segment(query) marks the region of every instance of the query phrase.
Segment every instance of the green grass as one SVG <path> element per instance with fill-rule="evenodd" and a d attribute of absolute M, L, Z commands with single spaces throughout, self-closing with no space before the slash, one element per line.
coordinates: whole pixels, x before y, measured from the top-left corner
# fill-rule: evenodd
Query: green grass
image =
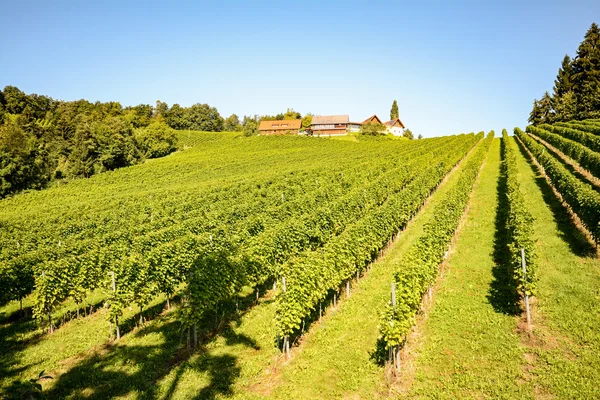
<path fill-rule="evenodd" d="M 445 267 L 443 276 L 439 280 L 434 300 L 427 317 L 418 328 L 418 334 L 411 350 L 415 356 L 414 364 L 399 379 L 409 380 L 414 376 L 414 385 L 400 384 L 402 392 L 416 398 L 528 398 L 531 391 L 526 383 L 521 383 L 525 375 L 521 368 L 524 358 L 524 349 L 520 343 L 520 338 L 516 331 L 517 317 L 496 306 L 494 296 L 500 295 L 492 289 L 495 279 L 496 214 L 499 206 L 497 191 L 499 181 L 500 155 L 500 141 L 495 139 L 474 190 L 465 222 Z"/>
<path fill-rule="evenodd" d="M 538 253 L 540 257 L 538 294 L 534 308 L 534 338 L 529 345 L 532 380 L 535 384 L 539 393 L 547 393 L 556 398 L 567 399 L 577 398 L 592 399 L 600 398 L 600 305 L 600 260 L 595 256 L 594 251 L 575 227 L 538 170 L 522 153 L 518 159 L 523 191 L 528 206 L 536 220 L 534 226 L 538 242 Z"/>

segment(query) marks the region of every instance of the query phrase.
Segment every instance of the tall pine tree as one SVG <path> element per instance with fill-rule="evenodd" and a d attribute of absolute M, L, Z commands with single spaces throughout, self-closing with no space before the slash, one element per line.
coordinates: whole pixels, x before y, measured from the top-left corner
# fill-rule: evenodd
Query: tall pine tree
<path fill-rule="evenodd" d="M 393 120 L 399 118 L 399 114 L 398 105 L 396 100 L 394 100 L 391 108 L 390 115 L 390 120 Z"/>
<path fill-rule="evenodd" d="M 528 122 L 533 125 L 538 125 L 542 123 L 543 123 L 542 112 L 538 99 L 534 99 L 533 109 L 532 110 L 528 119 Z"/>
<path fill-rule="evenodd" d="M 593 23 L 585 35 L 577 51 L 577 54 L 573 62 L 573 91 L 575 95 L 577 106 L 577 116 L 579 119 L 600 117 L 600 30 L 597 24 Z"/>
<path fill-rule="evenodd" d="M 554 82 L 554 97 L 558 98 L 562 96 L 568 92 L 572 90 L 572 80 L 573 70 L 572 61 L 569 55 L 565 55 L 560 68 L 559 69 L 556 80 Z"/>

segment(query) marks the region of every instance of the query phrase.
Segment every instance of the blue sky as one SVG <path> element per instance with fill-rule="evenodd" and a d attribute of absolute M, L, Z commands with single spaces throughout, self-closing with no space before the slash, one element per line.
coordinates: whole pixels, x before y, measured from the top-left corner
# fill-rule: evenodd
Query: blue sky
<path fill-rule="evenodd" d="M 216 106 L 222 115 L 275 114 L 290 107 L 305 114 L 350 114 L 351 119 L 360 121 L 375 113 L 388 118 L 392 100 L 398 100 L 401 120 L 416 133 L 426 137 L 525 125 L 533 100 L 551 87 L 564 54 L 573 54 L 593 20 L 600 24 L 600 1 L 502 1 L 432 2 L 370 1 L 236 2 L 230 1 L 162 2 L 37 2 L 24 0 L 3 3 L 0 14 L 0 86 L 13 85 L 28 93 L 38 93 L 65 100 L 118 101 L 123 105 L 152 104 L 157 100 L 188 106 L 200 102 Z"/>

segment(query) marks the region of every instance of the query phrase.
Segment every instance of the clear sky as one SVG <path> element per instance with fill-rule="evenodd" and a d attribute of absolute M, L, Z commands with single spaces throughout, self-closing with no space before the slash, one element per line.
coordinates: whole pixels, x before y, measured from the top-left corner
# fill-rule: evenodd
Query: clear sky
<path fill-rule="evenodd" d="M 200 102 L 215 106 L 222 115 L 275 114 L 290 107 L 305 114 L 350 114 L 350 119 L 360 121 L 375 113 L 387 119 L 393 99 L 398 99 L 401 120 L 416 134 L 434 136 L 525 125 L 533 100 L 551 87 L 564 54 L 573 55 L 592 22 L 600 23 L 600 1 L 470 1 L 466 2 L 382 1 L 310 1 L 294 2 L 228 1 L 154 2 L 96 1 L 3 1 L 0 7 L 0 86 L 13 85 L 28 93 L 38 93 L 65 100 L 118 101 L 123 105 L 154 104 L 156 100 L 188 106 Z"/>

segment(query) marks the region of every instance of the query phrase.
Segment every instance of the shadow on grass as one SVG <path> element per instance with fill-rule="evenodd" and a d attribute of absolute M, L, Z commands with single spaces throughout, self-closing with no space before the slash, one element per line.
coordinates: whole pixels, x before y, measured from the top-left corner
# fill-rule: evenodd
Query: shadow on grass
<path fill-rule="evenodd" d="M 541 174 L 539 170 L 519 140 L 515 140 L 520 151 L 535 174 L 535 181 L 542 193 L 545 202 L 553 213 L 554 220 L 559 231 L 559 235 L 563 241 L 569 245 L 571 251 L 576 255 L 580 257 L 595 257 L 595 248 L 586 238 L 584 234 L 575 224 L 567 211 L 561 202 L 557 197 L 546 179 Z"/>
<path fill-rule="evenodd" d="M 241 370 L 234 355 L 228 354 L 212 355 L 206 345 L 218 338 L 224 339 L 227 345 L 238 345 L 259 350 L 258 344 L 250 337 L 236 333 L 235 328 L 240 323 L 242 316 L 256 304 L 256 294 L 253 292 L 237 299 L 237 313 L 235 300 L 222 304 L 217 312 L 206 316 L 198 325 L 199 347 L 195 349 L 188 349 L 182 341 L 181 326 L 172 313 L 159 315 L 152 324 L 148 324 L 124 337 L 120 343 L 104 344 L 92 355 L 81 360 L 74 359 L 72 366 L 65 364 L 67 371 L 56 378 L 56 382 L 44 395 L 47 399 L 62 398 L 78 398 L 101 399 L 135 395 L 140 399 L 172 398 L 176 391 L 178 384 L 187 373 L 195 373 L 199 375 L 194 383 L 197 387 L 194 393 L 187 393 L 187 398 L 211 399 L 232 394 L 232 387 Z M 154 311 L 164 308 L 164 302 L 144 311 L 150 316 Z M 152 337 L 151 342 L 159 344 L 146 344 L 148 335 L 160 335 L 159 339 Z M 158 382 L 164 379 L 169 382 L 162 389 Z"/>
<path fill-rule="evenodd" d="M 509 202 L 507 194 L 507 178 L 505 164 L 501 162 L 500 167 L 500 173 L 497 185 L 497 192 L 498 206 L 495 221 L 494 258 L 495 265 L 492 270 L 493 280 L 492 280 L 487 298 L 490 303 L 496 312 L 514 316 L 521 314 L 519 307 L 519 299 L 517 291 L 516 283 L 512 277 L 512 272 L 510 269 L 510 252 L 509 254 L 510 233 L 508 229 L 509 207 Z M 501 150 L 502 161 L 505 159 L 505 140 L 501 139 Z"/>
<path fill-rule="evenodd" d="M 36 322 L 30 319 L 0 325 L 0 380 L 5 380 L 13 377 L 33 366 L 34 365 L 19 365 L 20 354 L 26 347 L 35 345 L 43 338 L 43 334 L 36 330 Z"/>
<path fill-rule="evenodd" d="M 179 339 L 179 324 L 173 321 L 162 326 L 160 333 L 163 339 L 161 344 L 153 345 L 118 345 L 108 344 L 101 347 L 94 355 L 79 362 L 57 378 L 56 384 L 43 394 L 49 399 L 73 397 L 84 397 L 90 399 L 104 399 L 132 395 L 145 399 L 153 399 L 159 397 L 170 399 L 176 391 L 178 383 L 186 372 L 195 372 L 203 374 L 196 393 L 190 393 L 191 398 L 212 399 L 220 395 L 228 395 L 232 393 L 232 386 L 240 371 L 236 357 L 228 354 L 220 355 L 211 355 L 203 345 L 194 351 L 182 348 Z M 240 343 L 246 345 L 253 342 L 251 338 L 235 334 L 232 329 L 227 335 L 227 342 L 231 344 Z M 167 388 L 165 397 L 157 382 L 166 377 L 175 368 L 174 375 Z"/>

